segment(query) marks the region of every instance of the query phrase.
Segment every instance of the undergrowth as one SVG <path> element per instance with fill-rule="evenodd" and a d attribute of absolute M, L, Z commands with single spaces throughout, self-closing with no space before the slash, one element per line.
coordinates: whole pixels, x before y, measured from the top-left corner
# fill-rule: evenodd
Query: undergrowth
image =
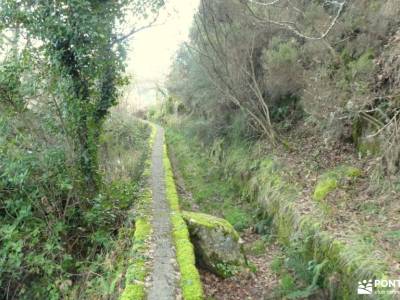
<path fill-rule="evenodd" d="M 9 119 L 3 113 L 0 120 L 0 234 L 1 238 L 0 261 L 0 294 L 7 299 L 86 299 L 90 298 L 108 299 L 118 294 L 123 284 L 123 273 L 127 266 L 134 231 L 135 217 L 132 211 L 142 192 L 142 181 L 143 161 L 147 153 L 148 126 L 133 120 L 114 115 L 105 123 L 105 132 L 101 139 L 100 161 L 104 178 L 97 194 L 88 199 L 77 193 L 80 183 L 75 181 L 79 179 L 70 160 L 64 140 L 55 134 L 54 140 L 42 142 L 34 135 L 27 134 L 23 125 Z M 119 160 L 122 165 L 128 161 L 129 170 L 122 171 L 115 163 Z M 43 130 L 52 131 L 52 123 L 45 123 Z M 112 148 L 115 144 L 122 147 Z M 82 203 L 87 203 L 86 209 Z"/>
<path fill-rule="evenodd" d="M 185 134 L 185 130 L 176 131 L 172 125 L 168 132 L 169 143 L 179 161 L 178 166 L 193 196 L 193 200 L 202 210 L 223 215 L 230 209 L 238 209 L 249 218 L 248 226 L 253 226 L 261 233 L 275 236 L 278 242 L 284 247 L 286 255 L 285 267 L 289 271 L 281 274 L 281 286 L 277 292 L 281 297 L 300 298 L 319 293 L 326 293 L 335 299 L 351 299 L 355 297 L 357 281 L 364 278 L 381 278 L 388 269 L 384 262 L 377 260 L 373 245 L 355 236 L 350 243 L 340 241 L 327 231 L 323 230 L 323 221 L 311 213 L 302 216 L 293 205 L 300 195 L 299 188 L 276 158 L 264 154 L 257 149 L 257 144 L 253 144 L 253 151 L 245 145 L 233 142 L 223 145 L 217 145 L 218 150 L 213 146 L 211 151 L 203 151 L 206 147 Z M 360 170 L 350 167 L 338 167 L 333 177 L 339 187 L 342 177 L 353 179 L 361 175 Z M 202 196 L 205 189 L 209 195 L 218 195 L 212 201 Z M 222 195 L 227 197 L 223 199 L 217 198 Z M 224 194 L 220 191 L 230 191 Z M 200 190 L 200 197 L 196 194 Z M 214 184 L 220 188 L 214 188 Z"/>
<path fill-rule="evenodd" d="M 199 210 L 203 212 L 220 216 L 227 220 L 239 231 L 246 229 L 251 225 L 251 221 L 253 217 L 252 210 L 245 196 L 240 196 L 240 183 L 231 181 L 235 179 L 235 177 L 228 176 L 220 166 L 217 149 L 213 152 L 215 156 L 210 156 L 207 152 L 201 151 L 201 145 L 171 129 L 166 130 L 167 141 L 176 158 L 177 166 L 181 172 L 188 190 L 192 193 L 195 203 L 199 206 Z M 192 210 L 192 200 L 183 198 L 182 201 L 182 207 L 188 210 Z"/>

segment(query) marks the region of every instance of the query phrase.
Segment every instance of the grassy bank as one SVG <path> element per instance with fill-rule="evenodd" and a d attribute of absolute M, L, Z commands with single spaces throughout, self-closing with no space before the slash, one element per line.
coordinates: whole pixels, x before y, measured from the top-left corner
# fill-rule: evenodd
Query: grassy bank
<path fill-rule="evenodd" d="M 352 299 L 356 297 L 358 281 L 376 278 L 385 278 L 392 273 L 386 261 L 381 255 L 378 248 L 360 236 L 358 232 L 346 233 L 346 237 L 341 237 L 336 229 L 329 227 L 331 204 L 323 199 L 331 193 L 351 189 L 353 183 L 362 172 L 353 166 L 339 166 L 327 172 L 321 172 L 320 178 L 311 189 L 304 191 L 302 182 L 297 180 L 293 170 L 280 161 L 279 156 L 271 153 L 267 156 L 261 144 L 246 144 L 230 143 L 227 147 L 218 142 L 206 147 L 190 135 L 185 134 L 185 130 L 176 130 L 182 126 L 172 127 L 167 131 L 167 139 L 174 154 L 176 163 L 188 189 L 192 192 L 184 204 L 189 207 L 195 203 L 201 211 L 217 214 L 227 218 L 238 228 L 254 227 L 258 231 L 277 240 L 284 249 L 285 255 L 284 263 L 277 260 L 276 265 L 278 269 L 286 267 L 291 270 L 294 277 L 300 278 L 308 284 L 303 289 L 289 292 L 292 298 L 308 297 L 319 289 L 323 290 L 325 295 L 336 299 Z M 289 272 L 284 274 L 281 284 L 290 286 L 291 281 Z M 375 295 L 376 298 L 390 298 L 390 295 Z"/>

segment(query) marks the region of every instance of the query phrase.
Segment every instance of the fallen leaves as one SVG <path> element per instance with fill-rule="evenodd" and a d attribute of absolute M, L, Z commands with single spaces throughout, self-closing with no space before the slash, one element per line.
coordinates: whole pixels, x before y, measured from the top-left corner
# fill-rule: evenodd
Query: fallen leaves
<path fill-rule="evenodd" d="M 271 271 L 270 266 L 271 263 L 276 256 L 281 255 L 281 251 L 278 245 L 274 244 L 269 244 L 263 254 L 255 256 L 256 255 L 247 255 L 248 260 L 255 266 L 257 272 L 246 271 L 227 279 L 223 279 L 205 270 L 200 270 L 201 277 L 206 296 L 216 300 L 248 300 L 271 299 L 275 289 L 279 283 L 278 275 Z M 254 233 L 247 231 L 242 237 L 245 243 L 250 243 L 260 238 L 260 236 Z"/>

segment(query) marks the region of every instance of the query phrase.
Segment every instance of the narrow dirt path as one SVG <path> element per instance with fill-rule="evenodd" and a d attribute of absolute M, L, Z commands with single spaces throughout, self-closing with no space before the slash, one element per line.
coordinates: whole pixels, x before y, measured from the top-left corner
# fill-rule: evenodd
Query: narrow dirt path
<path fill-rule="evenodd" d="M 151 275 L 151 285 L 148 292 L 148 300 L 165 300 L 176 299 L 177 289 L 176 257 L 171 235 L 170 208 L 166 198 L 165 189 L 165 180 L 163 164 L 163 155 L 164 133 L 162 128 L 157 126 L 157 131 L 154 143 L 152 155 L 152 170 L 151 181 L 153 201 L 153 234 L 154 240 L 153 269 Z"/>

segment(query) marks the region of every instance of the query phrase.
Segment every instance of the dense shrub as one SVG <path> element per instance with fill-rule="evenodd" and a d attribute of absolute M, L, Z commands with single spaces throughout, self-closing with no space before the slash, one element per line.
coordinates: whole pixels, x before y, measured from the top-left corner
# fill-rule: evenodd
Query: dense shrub
<path fill-rule="evenodd" d="M 117 233 L 124 224 L 129 228 L 133 226 L 133 220 L 128 221 L 128 211 L 132 209 L 135 200 L 140 193 L 140 178 L 142 167 L 141 163 L 147 152 L 147 138 L 150 132 L 146 126 L 135 121 L 127 121 L 119 116 L 106 124 L 106 132 L 103 138 L 102 157 L 107 158 L 101 160 L 107 172 L 105 184 L 93 198 L 85 199 L 78 193 L 74 166 L 67 158 L 66 151 L 67 147 L 60 137 L 49 143 L 29 133 L 30 129 L 22 126 L 23 122 L 13 115 L 2 114 L 0 118 L 0 234 L 1 243 L 0 256 L 0 293 L 10 298 L 58 299 L 71 293 L 72 286 L 76 293 L 81 293 L 76 288 L 82 279 L 76 274 L 83 274 L 90 271 L 102 274 L 108 270 L 102 261 L 111 253 L 115 251 L 116 243 L 120 243 Z M 95 284 L 93 275 L 86 274 L 86 285 Z M 123 173 L 115 162 L 118 160 L 128 168 Z M 80 204 L 84 200 L 89 206 L 84 210 L 80 209 Z M 35 122 L 46 123 L 38 117 Z M 118 143 L 121 148 L 111 148 Z"/>

